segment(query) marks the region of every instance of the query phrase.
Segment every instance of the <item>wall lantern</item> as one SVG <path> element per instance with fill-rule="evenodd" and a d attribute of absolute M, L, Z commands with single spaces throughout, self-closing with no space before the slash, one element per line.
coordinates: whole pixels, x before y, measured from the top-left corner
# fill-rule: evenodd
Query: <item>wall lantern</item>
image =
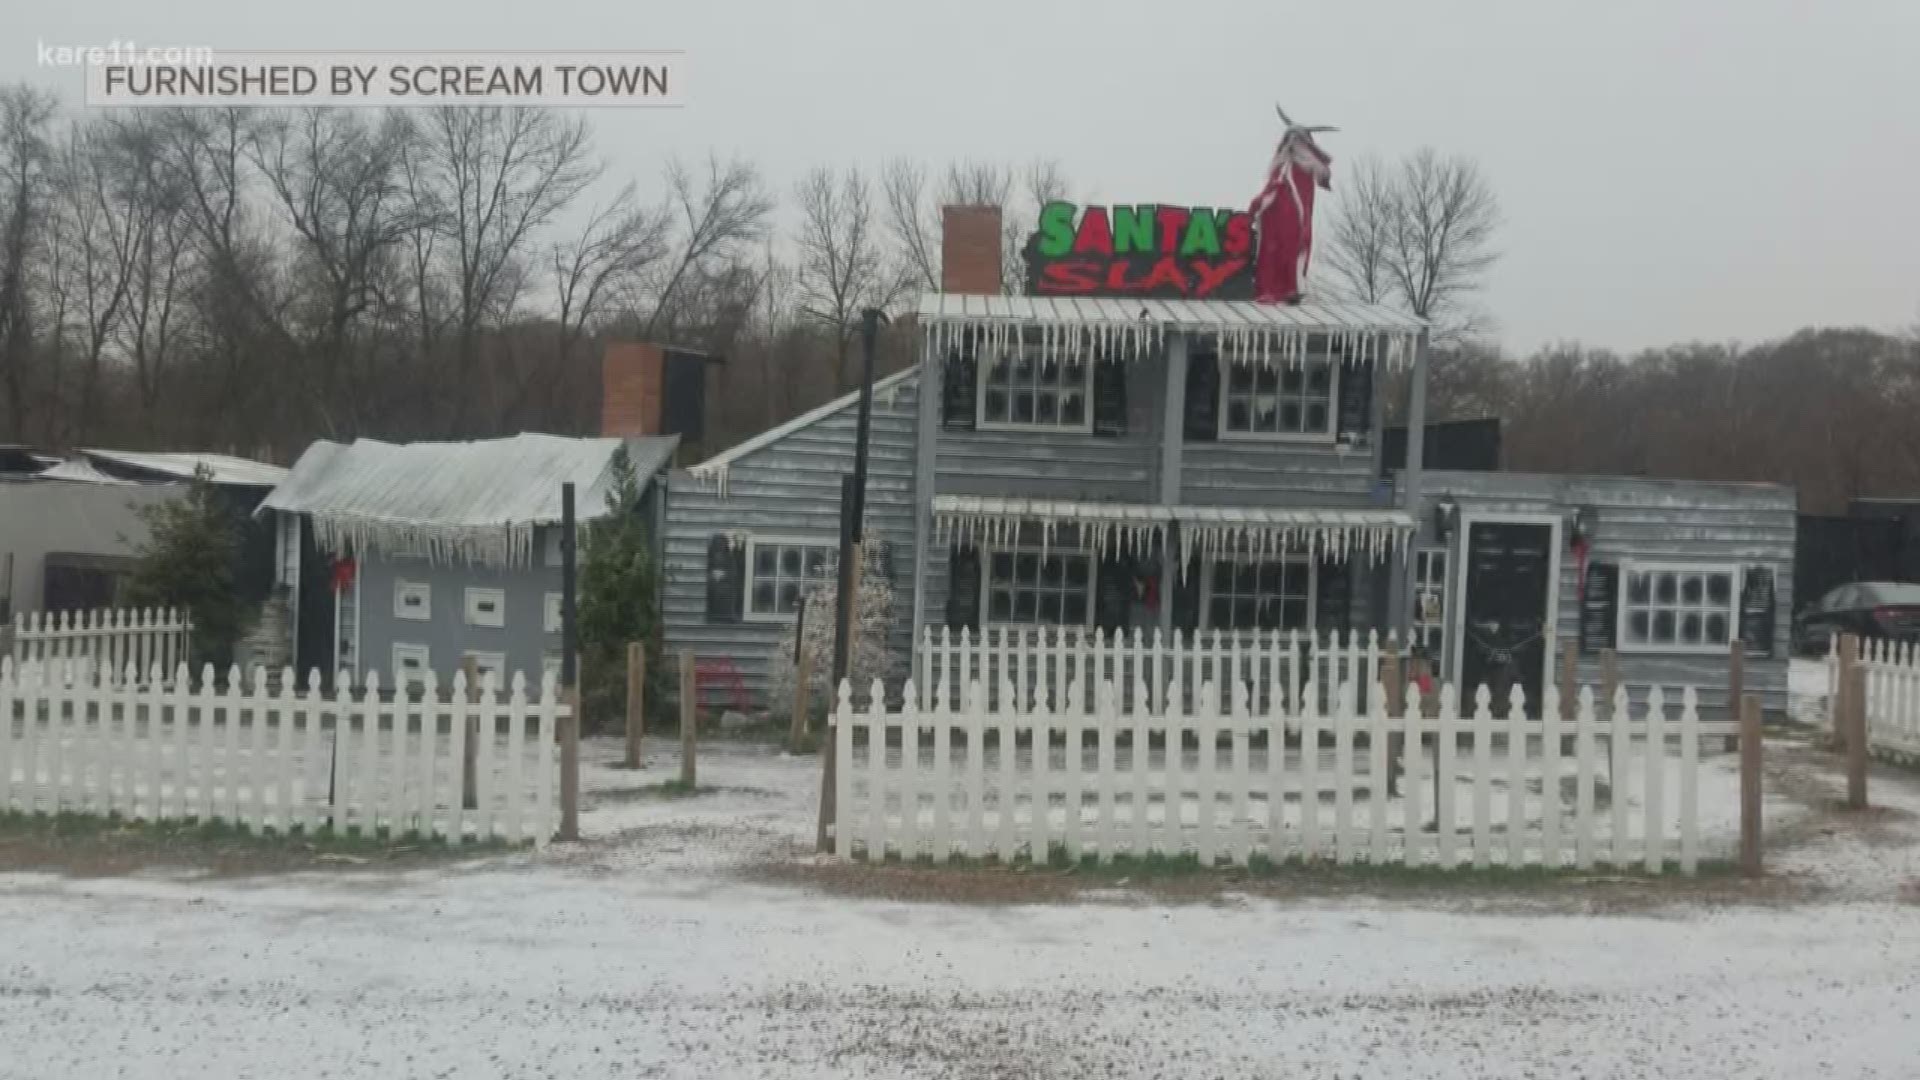
<path fill-rule="evenodd" d="M 1592 540 L 1597 522 L 1597 514 L 1592 506 L 1581 506 L 1576 508 L 1573 515 L 1570 540 L 1573 544 L 1580 545 L 1589 544 Z"/>
<path fill-rule="evenodd" d="M 1434 508 L 1434 529 L 1439 539 L 1443 541 L 1450 539 L 1458 519 L 1459 508 L 1457 502 L 1450 496 L 1439 499 Z"/>

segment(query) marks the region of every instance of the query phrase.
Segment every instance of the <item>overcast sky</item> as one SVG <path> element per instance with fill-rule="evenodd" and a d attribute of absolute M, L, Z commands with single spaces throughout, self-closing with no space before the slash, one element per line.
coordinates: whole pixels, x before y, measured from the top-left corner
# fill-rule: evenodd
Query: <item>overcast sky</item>
<path fill-rule="evenodd" d="M 561 0 L 336 0 L 291 6 L 246 0 L 97 0 L 61 5 L 16 1 L 5 14 L 0 79 L 30 78 L 80 99 L 80 73 L 36 68 L 34 42 L 85 46 L 119 40 L 228 49 L 686 49 L 690 105 L 680 110 L 597 110 L 591 115 L 615 176 L 652 184 L 665 154 L 740 153 L 755 159 L 784 193 L 807 166 L 913 158 L 1057 159 L 1079 193 L 1104 201 L 1242 205 L 1256 192 L 1278 131 L 1271 104 L 1278 98 L 1298 120 L 1342 127 L 1323 141 L 1336 170 L 1360 154 L 1396 155 L 1426 144 L 1479 159 L 1503 203 L 1502 258 L 1484 299 L 1510 347 L 1570 338 L 1623 350 L 1691 338 L 1756 340 L 1807 325 L 1914 326 L 1920 313 L 1920 0 L 1527 0 L 1178 3 L 847 0 L 658 3 Z"/>

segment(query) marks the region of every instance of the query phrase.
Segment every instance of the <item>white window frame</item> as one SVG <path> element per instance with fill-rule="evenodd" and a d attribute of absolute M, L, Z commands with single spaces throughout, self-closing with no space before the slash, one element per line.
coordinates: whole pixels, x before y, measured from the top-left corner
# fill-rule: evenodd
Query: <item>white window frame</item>
<path fill-rule="evenodd" d="M 1724 655 L 1739 634 L 1740 597 L 1744 583 L 1741 564 L 1714 560 L 1621 560 L 1615 639 L 1617 652 L 1641 655 Z M 1659 573 L 1724 574 L 1729 578 L 1730 590 L 1726 609 L 1728 640 L 1691 645 L 1676 641 L 1670 644 L 1647 642 L 1630 642 L 1627 633 L 1629 619 L 1633 606 L 1629 598 L 1631 578 L 1635 573 Z M 1713 607 L 1702 605 L 1697 608 L 1703 614 L 1713 614 Z M 1687 609 L 1685 605 L 1678 605 L 1675 610 Z"/>
<path fill-rule="evenodd" d="M 543 629 L 545 633 L 553 634 L 562 632 L 564 594 L 560 592 L 546 592 L 543 598 Z"/>
<path fill-rule="evenodd" d="M 563 666 L 563 657 L 560 650 L 545 650 L 542 656 L 541 669 L 541 676 L 543 680 L 550 671 L 557 687 L 559 683 Z M 530 688 L 530 693 L 537 694 L 539 689 L 537 685 Z"/>
<path fill-rule="evenodd" d="M 1023 350 L 1038 354 L 1042 347 L 1039 343 L 1020 341 L 1010 348 L 997 351 L 982 348 L 976 360 L 976 426 L 977 430 L 1033 432 L 1072 434 L 1092 434 L 1094 425 L 1093 372 L 1097 359 L 1090 354 L 1079 359 L 1083 369 L 1083 421 L 1078 424 L 1024 422 L 1013 420 L 989 420 L 986 415 L 989 374 L 996 360 L 1004 357 L 1010 362 Z M 1035 363 L 1045 362 L 1042 357 L 1035 355 Z"/>
<path fill-rule="evenodd" d="M 1442 646 L 1437 654 L 1430 650 L 1427 659 L 1439 670 L 1444 670 L 1444 655 L 1450 639 L 1448 626 L 1452 554 L 1446 546 L 1428 546 L 1415 548 L 1409 577 L 1408 622 L 1420 644 L 1425 647 L 1430 637 L 1437 636 Z M 1419 605 L 1420 595 L 1429 589 L 1438 596 L 1438 609 L 1431 621 L 1422 616 Z M 1434 560 L 1438 560 L 1437 577 L 1433 577 Z M 1423 566 L 1432 580 L 1423 579 Z"/>
<path fill-rule="evenodd" d="M 506 598 L 504 589 L 487 587 L 469 586 L 464 589 L 464 614 L 466 626 L 487 628 L 503 628 L 506 624 Z M 479 610 L 479 603 L 489 599 L 493 599 L 495 612 L 489 617 Z"/>
<path fill-rule="evenodd" d="M 416 621 L 431 621 L 431 583 L 396 578 L 394 592 L 394 617 L 399 620 Z M 416 596 L 419 600 L 418 607 L 410 606 L 408 600 Z"/>
<path fill-rule="evenodd" d="M 1306 624 L 1301 630 L 1311 633 L 1317 625 L 1318 560 L 1303 553 L 1272 555 L 1256 555 L 1241 553 L 1218 556 L 1206 560 L 1202 568 L 1200 603 L 1200 628 L 1214 630 L 1211 618 L 1211 604 L 1214 586 L 1214 571 L 1221 562 L 1259 564 L 1278 561 L 1292 563 L 1305 567 L 1307 573 L 1306 596 Z M 1241 628 L 1219 627 L 1220 630 L 1232 633 L 1256 633 L 1259 628 Z"/>
<path fill-rule="evenodd" d="M 1323 432 L 1296 432 L 1236 431 L 1229 427 L 1229 401 L 1233 367 L 1246 367 L 1255 371 L 1267 365 L 1257 357 L 1245 362 L 1229 360 L 1223 356 L 1217 360 L 1221 367 L 1217 403 L 1217 433 L 1220 440 L 1278 443 L 1333 444 L 1338 439 L 1341 362 L 1338 357 L 1328 354 L 1314 354 L 1306 357 L 1299 365 L 1303 373 L 1307 366 L 1324 362 L 1329 368 L 1327 411 L 1327 429 Z M 1284 372 L 1293 362 L 1276 358 L 1271 366 L 1278 373 Z"/>
<path fill-rule="evenodd" d="M 431 651 L 429 645 L 418 643 L 396 642 L 391 645 L 392 670 L 396 688 L 424 684 L 427 673 L 431 671 Z M 406 659 L 415 660 L 419 673 L 418 678 L 406 676 Z"/>
<path fill-rule="evenodd" d="M 832 552 L 835 567 L 833 581 L 837 583 L 837 567 L 839 552 L 839 542 L 837 538 L 830 539 L 817 536 L 787 535 L 752 536 L 747 537 L 743 581 L 742 618 L 750 622 L 790 624 L 795 620 L 792 612 L 756 611 L 754 607 L 755 561 L 757 550 L 760 546 L 799 546 L 805 548 L 822 547 Z M 804 585 L 803 597 L 817 582 Z M 776 570 L 776 604 L 780 578 Z M 810 582 L 804 575 L 804 554 L 802 582 Z"/>
<path fill-rule="evenodd" d="M 507 671 L 505 654 L 499 651 L 481 650 L 465 650 L 462 654 L 462 664 L 463 670 L 468 660 L 472 661 L 477 685 L 483 683 L 488 670 L 495 672 L 495 690 L 507 690 L 510 676 Z"/>
<path fill-rule="evenodd" d="M 1093 626 L 1099 586 L 1099 559 L 1093 551 L 1071 545 L 1050 544 L 1044 547 L 1037 543 L 1018 543 L 981 549 L 979 612 L 981 625 L 1010 626 Z M 991 611 L 991 594 L 993 585 L 992 560 L 998 554 L 1010 554 L 1016 556 L 1024 552 L 1036 555 L 1084 556 L 1088 561 L 1087 599 L 1085 619 L 1078 623 L 1048 623 L 993 619 Z"/>

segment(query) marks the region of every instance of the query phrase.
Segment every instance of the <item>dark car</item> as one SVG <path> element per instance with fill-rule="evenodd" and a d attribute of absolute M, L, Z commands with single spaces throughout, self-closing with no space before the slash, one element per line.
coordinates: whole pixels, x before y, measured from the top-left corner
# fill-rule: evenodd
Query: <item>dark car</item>
<path fill-rule="evenodd" d="M 1793 638 L 1796 652 L 1811 656 L 1825 656 L 1834 633 L 1850 633 L 1905 642 L 1920 642 L 1920 584 L 1885 582 L 1861 582 L 1838 586 L 1806 608 L 1795 618 Z"/>

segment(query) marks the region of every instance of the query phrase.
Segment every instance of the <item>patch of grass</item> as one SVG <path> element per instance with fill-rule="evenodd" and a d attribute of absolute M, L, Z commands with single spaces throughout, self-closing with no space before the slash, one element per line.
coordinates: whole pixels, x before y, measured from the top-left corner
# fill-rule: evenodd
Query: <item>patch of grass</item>
<path fill-rule="evenodd" d="M 1666 878 L 1686 880 L 1739 875 L 1739 865 L 1732 860 L 1701 860 L 1691 878 L 1681 878 L 1677 861 L 1668 862 L 1662 875 L 1649 874 L 1641 863 L 1617 868 L 1601 862 L 1591 868 L 1491 865 L 1485 868 L 1355 862 L 1342 865 L 1326 859 L 1304 860 L 1297 855 L 1279 862 L 1257 853 L 1244 868 L 1223 861 L 1212 867 L 1204 866 L 1196 853 L 1121 855 L 1105 862 L 1090 854 L 1074 860 L 1062 844 L 1049 845 L 1045 860 L 1036 863 L 1027 849 L 1013 859 L 955 856 L 939 865 L 928 855 L 917 856 L 909 865 L 935 870 L 1005 870 L 1022 873 L 1042 869 L 1095 881 L 1134 882 L 1187 878 L 1282 880 L 1331 884 L 1433 888 L 1460 887 L 1517 889 L 1603 880 L 1653 882 Z M 897 852 L 887 851 L 883 863 L 905 864 Z"/>
<path fill-rule="evenodd" d="M 638 798 L 684 798 L 713 793 L 721 789 L 710 785 L 689 785 L 679 777 L 632 789 L 631 794 Z"/>
<path fill-rule="evenodd" d="M 440 836 L 380 829 L 365 833 L 357 827 L 336 831 L 328 824 L 312 830 L 298 826 L 286 831 L 270 828 L 257 831 L 224 819 L 174 819 L 151 821 L 129 819 L 117 813 L 101 815 L 66 811 L 53 814 L 0 811 L 0 840 L 27 840 L 58 843 L 110 843 L 176 848 L 196 845 L 227 850 L 252 849 L 267 853 L 296 848 L 308 854 L 379 857 L 410 853 L 476 855 L 508 851 L 528 845 L 492 838 L 455 845 Z"/>

